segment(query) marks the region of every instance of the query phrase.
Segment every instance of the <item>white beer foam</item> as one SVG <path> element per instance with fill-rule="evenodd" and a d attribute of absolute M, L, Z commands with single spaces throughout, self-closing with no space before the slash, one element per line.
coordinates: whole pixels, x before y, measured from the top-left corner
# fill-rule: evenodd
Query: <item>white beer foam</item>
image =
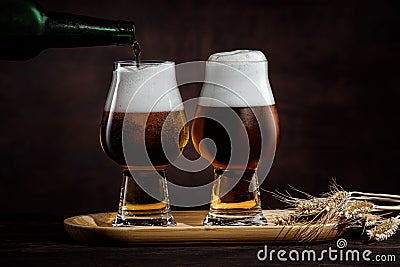
<path fill-rule="evenodd" d="M 202 88 L 201 97 L 199 101 L 199 105 L 204 106 L 211 106 L 220 107 L 227 106 L 234 107 L 265 106 L 274 105 L 275 103 L 268 77 L 268 64 L 265 56 L 261 51 L 249 50 L 236 50 L 229 52 L 223 52 L 212 54 L 209 58 L 206 64 L 205 81 Z"/>
<path fill-rule="evenodd" d="M 182 101 L 176 81 L 174 62 L 165 62 L 163 63 L 144 63 L 138 67 L 134 66 L 120 66 L 114 70 L 110 89 L 105 106 L 105 111 L 120 112 L 136 112 L 140 113 L 161 112 L 183 109 Z"/>
<path fill-rule="evenodd" d="M 255 50 L 233 50 L 235 51 L 222 52 L 216 53 L 209 56 L 208 60 L 211 61 L 241 61 L 239 62 L 248 61 L 266 61 L 266 58 L 263 52 Z"/>

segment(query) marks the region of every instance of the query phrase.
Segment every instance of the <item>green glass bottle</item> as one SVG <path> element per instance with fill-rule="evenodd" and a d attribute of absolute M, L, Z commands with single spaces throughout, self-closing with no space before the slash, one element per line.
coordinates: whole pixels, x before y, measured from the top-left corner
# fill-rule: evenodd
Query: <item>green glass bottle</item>
<path fill-rule="evenodd" d="M 111 45 L 126 45 L 134 47 L 135 53 L 139 49 L 138 44 L 135 38 L 135 27 L 133 22 L 121 21 L 116 21 L 77 15 L 44 11 L 40 6 L 32 1 L 22 0 L 0 0 L 0 59 L 11 60 L 24 60 L 29 59 L 37 55 L 46 48 L 57 48 L 98 46 Z"/>

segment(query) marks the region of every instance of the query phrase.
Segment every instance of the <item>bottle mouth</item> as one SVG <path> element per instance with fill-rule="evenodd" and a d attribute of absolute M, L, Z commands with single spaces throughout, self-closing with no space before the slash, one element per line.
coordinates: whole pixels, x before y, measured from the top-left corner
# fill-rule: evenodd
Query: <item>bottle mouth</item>
<path fill-rule="evenodd" d="M 129 21 L 130 22 L 124 21 L 119 21 L 118 23 L 118 27 L 120 31 L 125 31 L 134 32 L 135 30 L 135 26 L 133 22 Z"/>

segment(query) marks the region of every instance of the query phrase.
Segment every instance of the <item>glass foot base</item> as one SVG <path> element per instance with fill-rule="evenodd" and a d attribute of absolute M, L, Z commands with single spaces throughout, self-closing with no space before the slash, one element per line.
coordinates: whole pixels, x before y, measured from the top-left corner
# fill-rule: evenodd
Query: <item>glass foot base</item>
<path fill-rule="evenodd" d="M 203 226 L 263 226 L 267 225 L 267 221 L 261 212 L 239 213 L 226 213 L 216 212 L 210 211 L 203 222 Z"/>
<path fill-rule="evenodd" d="M 176 226 L 176 223 L 174 219 L 171 214 L 165 215 L 161 217 L 159 213 L 158 216 L 154 216 L 154 217 L 149 215 L 143 216 L 144 215 L 136 216 L 126 216 L 120 215 L 118 214 L 115 219 L 112 225 L 115 227 L 134 226 Z"/>

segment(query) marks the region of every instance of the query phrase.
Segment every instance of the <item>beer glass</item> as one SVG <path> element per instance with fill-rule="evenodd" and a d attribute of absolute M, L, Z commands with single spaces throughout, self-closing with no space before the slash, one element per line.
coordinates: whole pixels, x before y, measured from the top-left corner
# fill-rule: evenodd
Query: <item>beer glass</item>
<path fill-rule="evenodd" d="M 135 61 L 121 61 L 115 62 L 111 85 L 105 106 L 100 129 L 100 140 L 102 148 L 109 157 L 121 166 L 123 175 L 118 211 L 117 215 L 113 224 L 115 226 L 167 226 L 176 224 L 170 210 L 165 171 L 169 164 L 178 157 L 188 142 L 189 134 L 180 94 L 177 86 L 175 74 L 175 64 L 171 62 L 143 61 L 137 66 Z"/>
<path fill-rule="evenodd" d="M 210 56 L 206 64 L 205 78 L 191 130 L 192 138 L 195 148 L 200 155 L 212 163 L 214 170 L 214 181 L 209 212 L 204 221 L 204 225 L 263 225 L 267 223 L 262 213 L 258 183 L 258 172 L 265 178 L 273 161 L 279 133 L 279 124 L 277 111 L 267 73 L 267 60 L 263 53 L 259 51 L 239 50 L 237 51 L 217 53 Z"/>

